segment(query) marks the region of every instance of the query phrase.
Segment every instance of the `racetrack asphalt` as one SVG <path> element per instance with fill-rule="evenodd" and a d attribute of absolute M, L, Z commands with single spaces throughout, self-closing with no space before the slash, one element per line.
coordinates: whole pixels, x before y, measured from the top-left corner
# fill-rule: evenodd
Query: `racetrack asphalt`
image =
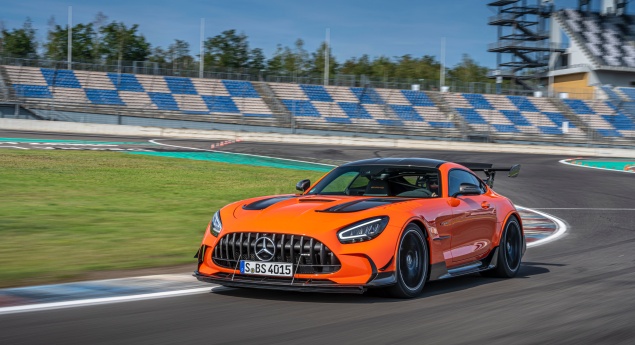
<path fill-rule="evenodd" d="M 428 283 L 420 297 L 412 300 L 395 300 L 369 295 L 331 295 L 217 288 L 205 294 L 17 314 L 0 315 L 0 344 L 35 344 L 44 343 L 77 344 L 145 344 L 203 343 L 222 344 L 282 344 L 301 343 L 384 344 L 393 343 L 416 344 L 529 344 L 542 343 L 565 344 L 631 344 L 635 338 L 635 250 L 635 176 L 609 171 L 586 169 L 560 164 L 559 160 L 569 158 L 564 150 L 562 156 L 437 151 L 374 148 L 350 148 L 339 146 L 294 145 L 244 142 L 225 145 L 219 150 L 328 163 L 375 157 L 415 156 L 457 161 L 488 162 L 508 165 L 522 163 L 521 174 L 516 180 L 497 175 L 495 189 L 519 205 L 544 211 L 564 220 L 570 228 L 566 235 L 554 242 L 527 249 L 519 276 L 513 279 L 483 278 L 476 275 Z M 185 140 L 161 140 L 187 147 L 208 148 L 214 141 Z M 117 138 L 116 141 L 139 141 L 145 138 Z M 0 137 L 12 137 L 7 132 L 0 132 Z M 13 133 L 15 137 L 25 137 L 23 133 Z M 113 137 L 99 139 L 114 141 Z"/>

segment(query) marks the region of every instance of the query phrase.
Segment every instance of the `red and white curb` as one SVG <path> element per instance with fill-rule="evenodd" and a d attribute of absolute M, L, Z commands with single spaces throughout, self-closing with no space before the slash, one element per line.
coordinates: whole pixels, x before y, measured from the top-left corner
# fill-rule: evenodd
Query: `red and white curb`
<path fill-rule="evenodd" d="M 227 140 L 225 141 L 220 142 L 212 144 L 211 144 L 210 148 L 213 149 L 219 148 L 225 146 L 242 141 L 240 140 Z"/>

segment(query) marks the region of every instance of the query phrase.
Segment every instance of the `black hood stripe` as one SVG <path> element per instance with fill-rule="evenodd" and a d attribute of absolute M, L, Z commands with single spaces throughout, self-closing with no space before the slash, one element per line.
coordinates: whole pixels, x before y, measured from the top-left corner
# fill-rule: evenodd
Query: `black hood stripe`
<path fill-rule="evenodd" d="M 298 197 L 295 195 L 288 195 L 286 196 L 278 196 L 264 199 L 253 202 L 249 204 L 243 205 L 242 209 L 247 210 L 262 210 L 270 206 L 282 201 Z"/>

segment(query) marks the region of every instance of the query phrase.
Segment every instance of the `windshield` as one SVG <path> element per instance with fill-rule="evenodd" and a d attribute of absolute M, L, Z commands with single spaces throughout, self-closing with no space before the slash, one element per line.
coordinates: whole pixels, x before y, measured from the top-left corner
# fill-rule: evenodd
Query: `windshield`
<path fill-rule="evenodd" d="M 331 172 L 306 194 L 313 195 L 341 195 L 364 196 L 391 196 L 421 198 L 432 198 L 440 196 L 439 177 L 438 169 L 391 166 L 344 166 L 336 169 Z"/>

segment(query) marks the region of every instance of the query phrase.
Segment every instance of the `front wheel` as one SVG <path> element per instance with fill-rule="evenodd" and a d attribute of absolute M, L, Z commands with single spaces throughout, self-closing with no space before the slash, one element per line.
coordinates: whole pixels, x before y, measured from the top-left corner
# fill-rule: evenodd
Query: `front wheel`
<path fill-rule="evenodd" d="M 390 296 L 398 298 L 412 298 L 418 296 L 421 292 L 428 277 L 429 271 L 429 255 L 427 242 L 420 227 L 411 223 L 406 228 L 403 232 L 400 238 L 396 266 L 396 273 L 397 283 L 386 290 Z"/>
<path fill-rule="evenodd" d="M 521 227 L 516 217 L 512 216 L 507 222 L 502 237 L 500 241 L 497 260 L 497 267 L 491 270 L 481 272 L 486 276 L 505 278 L 510 278 L 515 276 L 519 272 L 523 250 L 523 241 Z"/>

